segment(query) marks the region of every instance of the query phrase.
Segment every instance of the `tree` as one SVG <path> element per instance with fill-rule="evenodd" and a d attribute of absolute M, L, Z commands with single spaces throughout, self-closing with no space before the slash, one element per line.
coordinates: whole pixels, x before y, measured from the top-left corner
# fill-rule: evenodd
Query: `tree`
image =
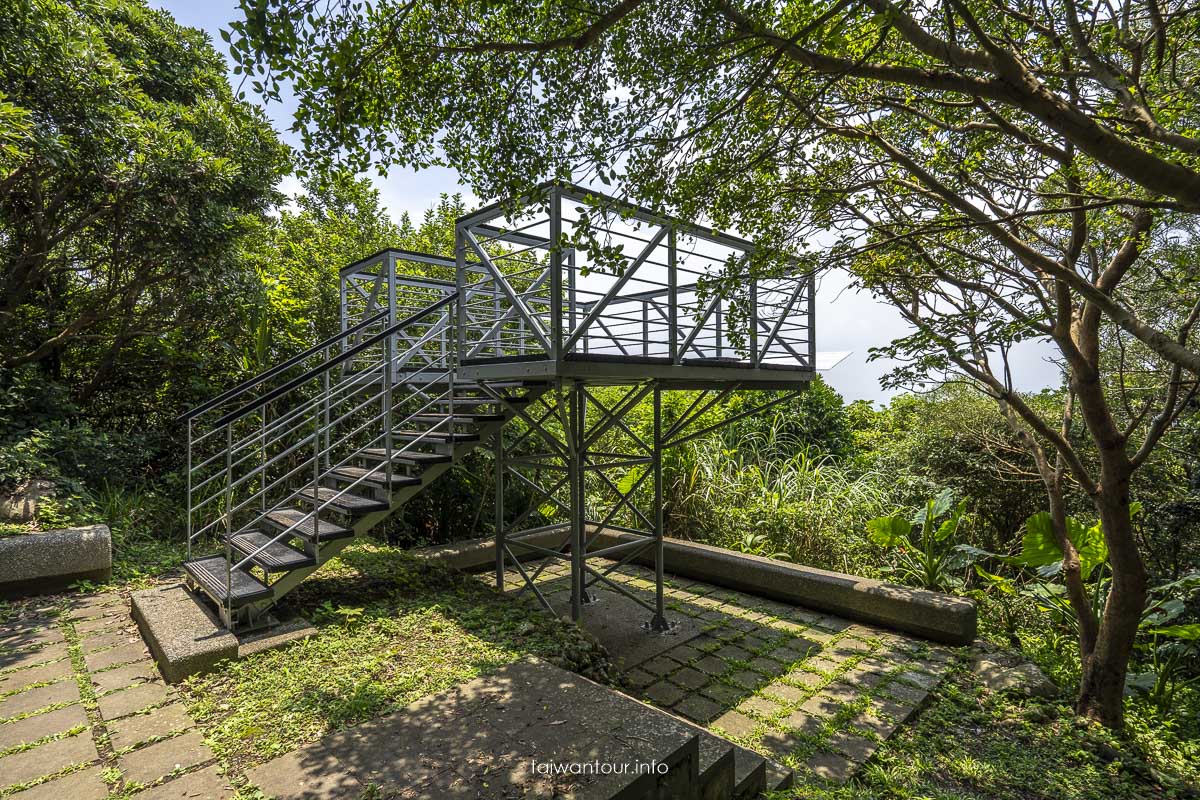
<path fill-rule="evenodd" d="M 0 198 L 0 367 L 11 369 L 34 364 L 47 378 L 69 381 L 78 400 L 91 400 L 101 388 L 137 388 L 155 394 L 138 380 L 148 375 L 151 387 L 162 387 L 165 363 L 176 359 L 177 348 L 189 348 L 251 285 L 244 281 L 237 258 L 239 239 L 276 201 L 275 186 L 287 166 L 287 153 L 259 110 L 232 97 L 222 60 L 202 32 L 177 25 L 169 15 L 134 0 L 79 4 L 18 0 L 0 9 L 0 14 Z"/>
<path fill-rule="evenodd" d="M 894 380 L 919 383 L 963 373 L 997 400 L 1037 461 L 1053 511 L 1068 480 L 1083 487 L 1103 523 L 1113 587 L 1098 618 L 1078 593 L 1077 565 L 1059 510 L 1054 515 L 1075 611 L 1082 621 L 1079 711 L 1115 727 L 1122 723 L 1125 672 L 1146 595 L 1146 573 L 1129 520 L 1131 475 L 1146 462 L 1196 389 L 1200 358 L 1196 327 L 1200 304 L 1192 253 L 1200 204 L 1199 16 L 1183 1 L 1081 5 L 1075 0 L 994 4 L 971 0 L 901 6 L 885 0 L 769 4 L 739 0 L 529 4 L 381 2 L 364 14 L 356 3 L 273 2 L 250 4 L 231 37 L 234 56 L 261 73 L 264 96 L 277 98 L 281 80 L 297 86 L 297 121 L 310 162 L 344 158 L 354 166 L 452 164 L 485 198 L 516 193 L 547 176 L 611 182 L 623 170 L 619 190 L 661 210 L 735 229 L 769 249 L 800 251 L 811 266 L 850 265 L 866 286 L 895 303 L 917 330 L 889 351 L 907 361 Z M 1059 353 L 1070 400 L 1062 419 L 1048 421 L 1012 390 L 1011 346 L 1028 338 L 1049 342 Z M 1098 456 L 1093 470 L 1080 458 L 1072 437 L 1083 430 Z"/>

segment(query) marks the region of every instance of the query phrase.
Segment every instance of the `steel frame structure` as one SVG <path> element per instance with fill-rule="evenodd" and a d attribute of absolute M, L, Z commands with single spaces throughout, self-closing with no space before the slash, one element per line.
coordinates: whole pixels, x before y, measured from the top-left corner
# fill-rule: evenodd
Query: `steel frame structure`
<path fill-rule="evenodd" d="M 557 611 L 535 583 L 545 566 L 556 560 L 571 565 L 570 614 L 577 621 L 599 585 L 630 598 L 650 612 L 645 628 L 658 632 L 670 630 L 663 599 L 663 452 L 714 430 L 701 422 L 707 412 L 737 389 L 786 389 L 724 422 L 762 411 L 800 392 L 815 374 L 814 279 L 784 264 L 777 277 L 751 278 L 730 297 L 713 289 L 723 272 L 757 257 L 752 243 L 672 219 L 574 185 L 552 182 L 517 200 L 498 203 L 461 218 L 456 225 L 456 282 L 460 297 L 456 330 L 459 377 L 480 381 L 543 380 L 552 385 L 530 408 L 509 407 L 520 426 L 500 429 L 494 440 L 496 480 L 496 585 L 503 592 L 510 567 L 522 578 L 518 594 L 529 592 L 548 610 Z M 657 579 L 653 604 L 609 578 L 611 571 L 652 550 Z M 663 391 L 694 390 L 693 402 L 679 419 L 663 419 Z M 623 417 L 647 397 L 653 404 L 652 433 L 639 433 Z M 597 549 L 598 534 L 607 528 L 636 536 L 633 541 Z M 529 492 L 534 501 L 519 510 L 505 506 L 511 486 Z M 543 559 L 539 566 L 525 566 L 533 558 Z"/>

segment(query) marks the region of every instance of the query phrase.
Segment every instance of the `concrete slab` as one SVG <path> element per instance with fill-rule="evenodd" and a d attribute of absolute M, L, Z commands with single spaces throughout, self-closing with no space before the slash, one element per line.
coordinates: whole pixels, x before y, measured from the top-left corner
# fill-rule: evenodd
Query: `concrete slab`
<path fill-rule="evenodd" d="M 0 700 L 0 719 L 10 718 L 54 705 L 78 702 L 80 698 L 77 682 L 71 680 L 67 680 L 45 686 L 29 689 Z"/>
<path fill-rule="evenodd" d="M 112 571 L 111 535 L 107 525 L 86 526 L 13 536 L 0 537 L 0 597 L 19 597 L 60 591 L 78 581 L 85 580 L 102 583 L 110 580 Z"/>
<path fill-rule="evenodd" d="M 154 658 L 167 681 L 173 683 L 192 675 L 209 671 L 221 661 L 238 657 L 238 639 L 225 629 L 203 605 L 181 584 L 137 592 L 132 596 L 133 615 Z"/>
<path fill-rule="evenodd" d="M 35 779 L 61 771 L 72 765 L 89 764 L 99 757 L 91 736 L 83 733 L 78 735 L 50 742 L 0 758 L 0 792 L 12 785 L 27 783 Z"/>
<path fill-rule="evenodd" d="M 103 780 L 101 767 L 93 767 L 73 772 L 59 778 L 39 784 L 9 796 L 9 800 L 102 800 L 108 796 L 108 787 Z"/>
<path fill-rule="evenodd" d="M 182 770 L 207 762 L 213 758 L 212 752 L 204 743 L 200 734 L 193 731 L 149 745 L 120 757 L 119 762 L 126 781 L 148 785 L 177 770 Z"/>
<path fill-rule="evenodd" d="M 219 772 L 217 766 L 213 765 L 209 767 L 174 778 L 169 781 L 144 791 L 137 795 L 138 800 L 223 800 L 234 797 L 235 793 L 228 782 Z"/>
<path fill-rule="evenodd" d="M 35 715 L 0 726 L 0 752 L 30 744 L 44 738 L 61 734 L 65 732 L 88 724 L 86 713 L 81 705 L 76 704 L 53 711 Z"/>
<path fill-rule="evenodd" d="M 114 750 L 120 751 L 153 739 L 184 731 L 193 727 L 194 723 L 181 704 L 174 703 L 144 714 L 129 716 L 112 722 L 107 725 Z"/>
<path fill-rule="evenodd" d="M 164 684 L 156 682 L 140 684 L 124 690 L 105 695 L 98 700 L 98 706 L 101 716 L 107 721 L 114 720 L 152 706 L 164 704 L 170 696 Z"/>
<path fill-rule="evenodd" d="M 971 644 L 977 634 L 976 603 L 967 599 L 731 551 L 698 543 L 668 538 L 664 546 L 666 568 L 672 574 L 836 614 L 847 619 L 876 624 L 954 645 Z M 605 531 L 597 538 L 597 548 L 635 540 L 632 535 Z M 647 565 L 652 553 L 634 560 Z"/>
<path fill-rule="evenodd" d="M 25 669 L 0 674 L 0 694 L 6 694 L 21 690 L 34 684 L 54 682 L 73 675 L 71 660 L 65 658 L 60 660 Z"/>

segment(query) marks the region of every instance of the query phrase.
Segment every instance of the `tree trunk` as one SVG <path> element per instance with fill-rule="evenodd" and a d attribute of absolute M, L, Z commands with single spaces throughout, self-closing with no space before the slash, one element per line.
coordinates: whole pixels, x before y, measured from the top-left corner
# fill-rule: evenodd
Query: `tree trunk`
<path fill-rule="evenodd" d="M 1102 452 L 1102 489 L 1095 499 L 1108 549 L 1112 575 L 1111 589 L 1105 606 L 1092 656 L 1084 665 L 1076 711 L 1081 715 L 1097 720 L 1111 729 L 1123 726 L 1125 679 L 1147 594 L 1147 575 L 1133 532 L 1129 508 L 1129 477 L 1132 470 L 1123 455 Z"/>

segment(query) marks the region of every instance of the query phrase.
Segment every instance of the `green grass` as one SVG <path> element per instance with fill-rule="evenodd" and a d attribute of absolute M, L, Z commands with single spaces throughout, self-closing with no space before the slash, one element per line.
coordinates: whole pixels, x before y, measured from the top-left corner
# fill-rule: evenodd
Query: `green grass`
<path fill-rule="evenodd" d="M 382 545 L 359 542 L 304 583 L 293 596 L 290 608 L 316 623 L 319 632 L 310 639 L 229 664 L 213 674 L 192 679 L 183 687 L 190 711 L 205 730 L 209 742 L 235 778 L 251 767 L 328 733 L 380 715 L 493 670 L 530 653 L 602 681 L 609 679 L 609 666 L 601 650 L 572 625 L 497 595 L 479 581 Z"/>
<path fill-rule="evenodd" d="M 935 692 L 933 703 L 922 712 L 915 724 L 899 730 L 849 784 L 834 788 L 806 787 L 776 797 L 821 800 L 874 800 L 878 798 L 929 798 L 933 800 L 1027 800 L 1097 800 L 1147 798 L 1200 797 L 1200 743 L 1172 740 L 1170 733 L 1132 707 L 1127 731 L 1122 737 L 1072 715 L 1069 706 L 992 694 L 982 689 L 962 667 Z"/>

